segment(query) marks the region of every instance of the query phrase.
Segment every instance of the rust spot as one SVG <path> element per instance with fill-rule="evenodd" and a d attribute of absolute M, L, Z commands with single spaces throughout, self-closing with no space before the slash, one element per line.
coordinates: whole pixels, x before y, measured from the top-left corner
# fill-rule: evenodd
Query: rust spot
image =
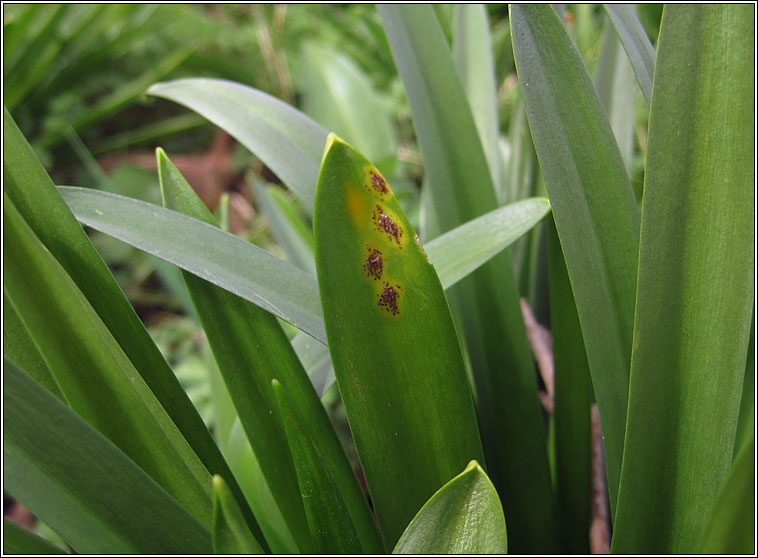
<path fill-rule="evenodd" d="M 374 189 L 378 192 L 383 194 L 387 192 L 388 190 L 386 182 L 381 176 L 377 174 L 370 170 L 370 177 L 371 183 Z"/>
<path fill-rule="evenodd" d="M 380 206 L 376 204 L 376 209 L 374 213 L 374 218 L 377 224 L 377 228 L 384 231 L 389 235 L 390 239 L 394 238 L 394 239 L 400 247 L 400 241 L 399 239 L 403 233 L 402 228 L 397 225 L 389 216 L 385 214 Z"/>
<path fill-rule="evenodd" d="M 385 283 L 382 293 L 379 294 L 379 298 L 378 305 L 394 315 L 399 314 L 398 303 L 400 285 L 391 286 L 389 283 Z"/>
<path fill-rule="evenodd" d="M 375 279 L 381 279 L 383 268 L 383 260 L 380 250 L 372 249 L 367 246 L 369 249 L 369 254 L 363 266 L 364 270 L 366 270 L 368 276 L 372 277 Z"/>

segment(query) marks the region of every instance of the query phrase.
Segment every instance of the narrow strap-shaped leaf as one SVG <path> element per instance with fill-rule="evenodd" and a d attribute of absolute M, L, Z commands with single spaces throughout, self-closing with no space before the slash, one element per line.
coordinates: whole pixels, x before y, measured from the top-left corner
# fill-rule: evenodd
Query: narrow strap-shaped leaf
<path fill-rule="evenodd" d="M 4 365 L 4 488 L 58 533 L 80 554 L 205 554 L 211 550 L 210 533 L 193 518 L 131 460 L 78 416 L 6 359 Z"/>
<path fill-rule="evenodd" d="M 550 292 L 550 321 L 554 366 L 554 435 L 556 511 L 562 551 L 573 554 L 587 554 L 590 550 L 589 542 L 591 501 L 592 450 L 591 409 L 593 395 L 589 369 L 579 320 L 573 294 L 555 225 L 551 220 L 548 225 L 549 286 Z"/>
<path fill-rule="evenodd" d="M 499 192 L 501 178 L 498 142 L 499 136 L 499 123 L 497 111 L 497 89 L 489 24 L 486 7 L 480 4 L 459 4 L 454 7 L 453 16 L 453 58 L 476 124 L 489 167 L 493 183 Z"/>
<path fill-rule="evenodd" d="M 503 554 L 507 553 L 507 541 L 506 524 L 501 503 L 493 485 L 477 461 L 472 461 L 465 470 L 443 486 L 425 503 L 405 530 L 392 554 Z"/>
<path fill-rule="evenodd" d="M 67 554 L 66 552 L 39 536 L 21 527 L 7 518 L 3 516 L 3 553 L 7 555 L 11 554 L 34 555 Z"/>
<path fill-rule="evenodd" d="M 635 12 L 635 6 L 630 4 L 604 4 L 605 9 L 612 22 L 634 70 L 638 82 L 647 103 L 651 105 L 653 85 L 653 78 L 656 55 L 654 48 Z"/>
<path fill-rule="evenodd" d="M 366 552 L 375 552 L 381 548 L 366 501 L 337 436 L 321 403 L 283 330 L 273 315 L 227 291 L 185 272 L 185 279 L 227 387 L 264 475 L 301 550 L 307 553 L 311 544 L 296 472 L 288 444 L 288 438 L 279 418 L 277 402 L 271 389 L 271 381 L 276 378 L 287 384 L 290 396 L 313 430 L 313 441 L 342 491 Z M 207 222 L 211 222 L 213 217 L 168 158 L 159 148 L 157 155 L 164 202 Z"/>
<path fill-rule="evenodd" d="M 649 147 L 647 160 L 628 417 L 621 482 L 613 536 L 613 550 L 625 553 L 693 553 L 731 464 L 754 297 L 753 209 L 755 198 L 754 152 L 754 44 L 753 8 L 747 5 L 666 5 L 662 21 L 649 130 Z"/>
<path fill-rule="evenodd" d="M 533 198 L 513 203 L 485 214 L 441 235 L 425 245 L 424 249 L 437 272 L 444 289 L 448 289 L 467 276 L 511 244 L 538 223 L 550 210 L 549 200 L 543 198 Z"/>
<path fill-rule="evenodd" d="M 742 448 L 735 459 L 729 474 L 714 506 L 701 536 L 697 552 L 705 554 L 755 554 L 755 439 L 754 434 Z"/>
<path fill-rule="evenodd" d="M 60 192 L 76 217 L 83 223 L 172 263 L 200 277 L 258 305 L 320 340 L 326 342 L 321 309 L 319 305 L 315 277 L 277 258 L 266 251 L 229 233 L 171 210 L 122 196 L 86 189 L 62 187 Z"/>
<path fill-rule="evenodd" d="M 415 239 L 415 235 L 385 179 L 373 165 L 343 141 L 331 134 L 326 145 L 318 186 L 314 217 L 317 269 L 331 356 L 355 443 L 386 545 L 392 547 L 416 511 L 438 488 L 471 460 L 482 458 L 473 404 L 454 327 L 439 279 Z"/>
<path fill-rule="evenodd" d="M 361 544 L 344 500 L 338 487 L 310 437 L 308 423 L 300 413 L 298 407 L 291 401 L 288 393 L 278 380 L 273 380 L 272 385 L 296 470 L 298 483 L 316 554 L 355 554 L 361 552 Z"/>
<path fill-rule="evenodd" d="M 518 74 L 524 93 L 530 125 L 540 163 L 543 169 L 553 213 L 575 299 L 605 438 L 605 451 L 611 508 L 615 508 L 623 446 L 631 353 L 639 224 L 639 211 L 611 129 L 589 76 L 580 57 L 557 15 L 549 5 L 515 5 L 511 6 L 512 37 Z"/>
<path fill-rule="evenodd" d="M 67 404 L 129 456 L 181 504 L 203 525 L 210 525 L 210 476 L 93 309 L 73 282 L 20 216 L 13 203 L 4 192 L 5 271 L 4 276 L 4 291 L 54 377 Z"/>
<path fill-rule="evenodd" d="M 449 297 L 459 330 L 465 339 L 477 394 L 477 409 L 489 474 L 502 497 L 511 530 L 510 548 L 515 552 L 550 552 L 554 541 L 552 499 L 544 426 L 537 391 L 535 372 L 521 315 L 518 289 L 508 254 L 500 253 L 449 292 Z M 439 231 L 444 232 L 495 209 L 497 205 L 495 190 L 473 117 L 442 30 L 431 6 L 419 5 L 380 5 L 379 9 L 398 70 L 403 80 L 425 165 L 425 178 Z"/>
<path fill-rule="evenodd" d="M 267 94 L 243 85 L 219 79 L 188 78 L 155 84 L 148 89 L 148 94 L 166 98 L 181 104 L 200 114 L 229 133 L 272 169 L 283 182 L 299 196 L 308 210 L 312 211 L 320 158 L 327 131 L 298 110 Z"/>
<path fill-rule="evenodd" d="M 213 486 L 213 510 L 212 529 L 213 551 L 217 554 L 264 554 L 261 546 L 249 529 L 236 501 L 228 486 L 220 476 L 214 475 L 212 480 Z"/>
<path fill-rule="evenodd" d="M 3 126 L 3 168 L 4 190 L 28 224 L 81 290 L 149 387 L 209 471 L 229 478 L 230 486 L 237 496 L 252 529 L 256 532 L 255 521 L 219 450 L 202 420 L 111 273 L 74 217 L 10 116 L 4 111 Z"/>

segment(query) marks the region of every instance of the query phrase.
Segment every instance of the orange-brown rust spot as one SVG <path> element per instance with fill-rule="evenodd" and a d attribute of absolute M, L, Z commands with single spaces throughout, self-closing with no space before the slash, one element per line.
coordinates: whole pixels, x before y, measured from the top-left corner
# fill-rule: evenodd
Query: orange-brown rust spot
<path fill-rule="evenodd" d="M 385 283 L 382 293 L 379 294 L 379 298 L 378 305 L 394 315 L 399 314 L 398 303 L 400 286 L 398 285 L 393 286 L 388 283 Z"/>
<path fill-rule="evenodd" d="M 364 195 L 352 188 L 348 188 L 346 192 L 346 202 L 347 210 L 354 224 L 358 224 L 363 221 L 366 212 Z"/>
<path fill-rule="evenodd" d="M 381 176 L 377 174 L 370 170 L 370 180 L 373 187 L 376 191 L 383 194 L 388 192 L 386 181 Z"/>
<path fill-rule="evenodd" d="M 381 278 L 383 270 L 383 263 L 382 254 L 379 250 L 370 248 L 367 246 L 369 253 L 367 258 L 363 266 L 364 270 L 366 271 L 368 276 L 372 277 L 377 280 Z"/>
<path fill-rule="evenodd" d="M 399 227 L 388 215 L 384 213 L 382 208 L 377 204 L 373 215 L 378 229 L 383 231 L 388 234 L 389 238 L 395 240 L 400 247 L 401 245 L 399 240 L 403 233 L 402 227 Z"/>

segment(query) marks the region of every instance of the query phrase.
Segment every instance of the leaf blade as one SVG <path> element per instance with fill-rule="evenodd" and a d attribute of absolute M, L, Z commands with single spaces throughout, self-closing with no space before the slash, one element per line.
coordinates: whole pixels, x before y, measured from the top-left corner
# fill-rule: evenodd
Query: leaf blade
<path fill-rule="evenodd" d="M 507 554 L 507 543 L 506 524 L 501 503 L 493 485 L 478 463 L 472 461 L 465 470 L 440 488 L 422 507 L 408 526 L 395 547 L 392 554 Z"/>
<path fill-rule="evenodd" d="M 751 7 L 745 6 L 668 6 L 664 8 L 650 121 L 648 162 L 646 174 L 628 420 L 613 549 L 623 551 L 687 552 L 694 550 L 708 515 L 731 464 L 753 305 L 754 257 L 752 238 L 754 191 L 753 127 L 746 116 L 753 114 L 753 63 Z M 652 501 L 661 507 L 653 519 L 638 512 Z"/>
<path fill-rule="evenodd" d="M 88 554 L 129 553 L 190 553 L 210 550 L 210 534 L 125 455 L 79 417 L 11 363 L 4 361 L 4 410 L 6 414 L 4 454 L 6 488 L 56 531 L 78 552 Z"/>
<path fill-rule="evenodd" d="M 653 81 L 656 53 L 641 23 L 635 14 L 635 5 L 619 4 L 604 4 L 605 9 L 612 22 L 636 75 L 639 85 L 648 104 L 651 105 L 653 86 Z"/>
<path fill-rule="evenodd" d="M 519 79 L 523 86 L 531 130 L 545 177 L 554 216 L 575 298 L 605 437 L 605 450 L 611 507 L 615 508 L 624 437 L 631 351 L 639 225 L 639 210 L 611 129 L 583 62 L 553 9 L 547 5 L 511 5 L 511 20 L 513 43 Z"/>
<path fill-rule="evenodd" d="M 200 114 L 232 135 L 265 163 L 298 195 L 308 210 L 312 212 L 321 151 L 328 131 L 300 112 L 274 97 L 244 85 L 217 79 L 189 78 L 155 84 L 148 89 L 147 94 L 163 97 L 181 104 Z"/>
<path fill-rule="evenodd" d="M 472 402 L 455 333 L 438 278 L 419 248 L 410 237 L 413 232 L 388 186 L 374 166 L 334 135 L 329 135 L 317 191 L 314 219 L 317 267 L 332 360 L 355 442 L 386 544 L 393 545 L 418 507 L 470 457 L 482 459 Z M 424 308 L 424 326 L 419 328 L 419 308 Z M 393 456 L 382 448 L 399 447 Z M 414 379 L 413 390 L 407 383 L 409 373 Z M 436 397 L 424 396 L 431 391 Z"/>

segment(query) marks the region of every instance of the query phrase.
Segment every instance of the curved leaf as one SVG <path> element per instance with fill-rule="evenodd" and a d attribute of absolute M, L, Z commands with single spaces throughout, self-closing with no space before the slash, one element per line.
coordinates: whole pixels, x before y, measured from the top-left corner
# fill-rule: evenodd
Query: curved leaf
<path fill-rule="evenodd" d="M 639 210 L 611 129 L 593 85 L 581 59 L 558 16 L 549 5 L 513 5 L 511 9 L 512 36 L 518 74 L 524 93 L 531 130 L 546 182 L 553 213 L 575 299 L 605 438 L 605 450 L 611 507 L 615 508 L 624 437 L 631 351 L 639 225 Z"/>
<path fill-rule="evenodd" d="M 393 545 L 410 519 L 435 490 L 471 459 L 483 459 L 470 390 L 450 313 L 437 275 L 414 239 L 414 233 L 382 175 L 365 158 L 332 134 L 327 142 L 318 185 L 314 217 L 317 269 L 330 349 L 339 386 L 372 500 L 386 544 Z"/>
<path fill-rule="evenodd" d="M 298 195 L 308 210 L 312 211 L 320 159 L 327 131 L 298 110 L 265 93 L 237 83 L 216 79 L 189 78 L 154 84 L 148 89 L 147 94 L 163 97 L 184 105 L 200 114 L 229 133 L 258 157 L 291 189 Z"/>
<path fill-rule="evenodd" d="M 500 500 L 494 487 L 484 471 L 476 461 L 472 461 L 465 470 L 443 486 L 425 503 L 405 530 L 392 554 L 503 554 L 507 553 L 507 542 L 506 525 Z"/>
<path fill-rule="evenodd" d="M 754 296 L 755 257 L 753 244 L 755 189 L 754 158 L 754 26 L 751 5 L 667 5 L 662 19 L 649 131 L 649 148 L 646 168 L 631 381 L 623 467 L 611 549 L 625 553 L 693 553 L 731 464 L 745 367 Z M 655 505 L 656 514 L 645 513 Z"/>
<path fill-rule="evenodd" d="M 210 533 L 193 518 L 131 460 L 78 416 L 6 359 L 4 365 L 4 488 L 58 533 L 78 552 L 84 554 L 205 554 L 211 551 Z"/>

